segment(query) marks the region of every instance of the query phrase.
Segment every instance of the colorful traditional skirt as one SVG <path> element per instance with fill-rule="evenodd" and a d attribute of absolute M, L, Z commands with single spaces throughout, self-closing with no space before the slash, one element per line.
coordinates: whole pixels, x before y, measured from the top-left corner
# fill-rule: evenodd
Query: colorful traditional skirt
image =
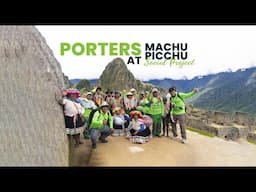
<path fill-rule="evenodd" d="M 76 122 L 74 125 L 74 115 L 73 117 L 65 116 L 65 121 L 66 133 L 70 135 L 74 135 L 76 134 L 83 133 L 84 129 L 84 122 L 82 122 L 82 120 L 80 116 L 78 116 L 77 120 L 76 118 Z"/>

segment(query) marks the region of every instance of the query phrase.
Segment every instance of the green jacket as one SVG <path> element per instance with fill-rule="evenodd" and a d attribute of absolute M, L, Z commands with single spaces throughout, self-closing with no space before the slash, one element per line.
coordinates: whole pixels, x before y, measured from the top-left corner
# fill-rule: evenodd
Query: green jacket
<path fill-rule="evenodd" d="M 149 105 L 150 107 L 149 102 L 147 98 L 145 98 L 139 102 L 139 106 L 141 106 L 143 114 L 144 113 L 145 114 L 149 114 L 150 109 Z"/>
<path fill-rule="evenodd" d="M 84 111 L 84 116 L 87 121 L 89 118 L 90 112 L 93 110 L 90 108 L 86 108 Z"/>
<path fill-rule="evenodd" d="M 194 91 L 191 92 L 187 93 L 178 93 L 177 93 L 175 97 L 171 97 L 170 100 L 170 102 L 174 104 L 174 106 L 172 106 L 171 110 L 171 114 L 174 115 L 181 115 L 186 113 L 185 110 L 185 104 L 182 100 L 182 99 L 184 100 L 191 97 L 195 95 Z M 178 94 L 179 94 L 179 95 L 181 98 L 178 97 Z"/>
<path fill-rule="evenodd" d="M 91 126 L 91 128 L 102 129 L 103 127 L 103 122 L 104 120 L 108 120 L 109 124 L 109 127 L 112 128 L 113 128 L 113 119 L 109 111 L 108 111 L 104 114 L 101 109 L 100 111 L 96 111 L 93 116 Z"/>
<path fill-rule="evenodd" d="M 162 98 L 160 100 L 156 97 L 152 97 L 150 100 L 150 104 L 151 102 L 149 113 L 152 115 L 157 115 L 162 114 L 160 115 L 164 116 L 164 106 Z"/>

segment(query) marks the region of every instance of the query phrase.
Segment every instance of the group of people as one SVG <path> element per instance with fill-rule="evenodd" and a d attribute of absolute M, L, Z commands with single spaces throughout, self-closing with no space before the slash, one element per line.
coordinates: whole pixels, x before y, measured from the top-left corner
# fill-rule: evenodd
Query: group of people
<path fill-rule="evenodd" d="M 135 143 L 143 143 L 148 141 L 152 137 L 170 136 L 169 135 L 168 131 L 171 124 L 172 130 L 172 139 L 176 139 L 178 136 L 176 124 L 179 123 L 181 131 L 182 143 L 186 143 L 185 112 L 185 104 L 184 100 L 196 94 L 198 90 L 195 87 L 190 93 L 178 93 L 175 87 L 171 87 L 168 94 L 164 97 L 161 96 L 159 90 L 154 88 L 147 92 L 142 91 L 138 95 L 136 90 L 133 88 L 128 92 L 124 92 L 107 90 L 104 95 L 100 86 L 95 88 L 95 89 L 80 96 L 80 91 L 71 89 L 63 91 L 63 98 L 60 102 L 63 106 L 64 110 L 65 124 L 67 133 L 70 137 L 72 135 L 75 141 L 75 147 L 77 147 L 81 144 L 80 135 L 83 134 L 84 138 L 91 139 L 93 149 L 97 148 L 97 139 L 102 143 L 108 143 L 106 139 L 109 135 L 118 136 L 125 136 Z"/>

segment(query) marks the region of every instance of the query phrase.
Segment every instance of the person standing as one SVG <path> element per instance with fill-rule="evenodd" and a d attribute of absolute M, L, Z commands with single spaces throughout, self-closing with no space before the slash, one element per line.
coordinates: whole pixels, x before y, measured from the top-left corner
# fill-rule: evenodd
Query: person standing
<path fill-rule="evenodd" d="M 94 95 L 93 99 L 95 103 L 97 106 L 98 107 L 100 107 L 102 103 L 104 100 L 104 96 L 103 96 L 101 87 L 97 87 L 96 89 L 96 93 Z"/>
<path fill-rule="evenodd" d="M 193 96 L 198 92 L 198 89 L 196 88 L 192 89 L 194 90 L 188 93 L 177 93 L 176 88 L 177 87 L 172 87 L 169 89 L 169 93 L 171 94 L 170 102 L 171 106 L 171 111 L 170 113 L 173 118 L 172 129 L 173 135 L 172 139 L 176 139 L 178 137 L 177 130 L 177 122 L 179 122 L 181 133 L 182 140 L 181 142 L 185 144 L 186 142 L 187 137 L 186 136 L 185 117 L 186 112 L 185 107 L 186 107 L 184 101 L 184 100 Z"/>
<path fill-rule="evenodd" d="M 137 102 L 134 98 L 133 94 L 130 92 L 128 92 L 126 96 L 125 98 L 124 96 L 124 106 L 125 112 L 126 114 L 130 114 L 131 111 L 136 109 L 137 103 Z"/>
<path fill-rule="evenodd" d="M 139 102 L 138 100 L 138 105 L 136 109 L 139 110 L 140 108 L 141 112 L 142 112 L 147 115 L 149 114 L 150 107 L 150 103 L 147 98 L 145 92 L 141 92 L 140 95 Z"/>
<path fill-rule="evenodd" d="M 171 119 L 170 114 L 170 105 L 168 101 L 167 103 L 167 98 L 165 97 L 163 98 L 164 108 L 164 116 L 162 118 L 162 124 L 163 132 L 162 136 L 165 136 L 165 133 L 167 133 L 167 138 L 169 135 L 169 129 L 170 117 Z"/>
<path fill-rule="evenodd" d="M 153 136 L 162 137 L 160 136 L 161 132 L 162 118 L 164 115 L 164 106 L 163 101 L 160 95 L 158 90 L 155 88 L 152 89 L 152 94 L 149 98 L 150 104 L 150 108 L 149 112 L 153 120 L 153 128 L 152 132 Z"/>
<path fill-rule="evenodd" d="M 110 102 L 110 104 L 112 112 L 113 112 L 113 111 L 116 107 L 120 107 L 123 112 L 124 110 L 123 99 L 121 97 L 121 93 L 119 91 L 115 91 L 115 95 Z"/>
<path fill-rule="evenodd" d="M 67 98 L 65 98 L 63 99 L 61 104 L 64 105 L 64 113 L 65 123 L 67 135 L 71 136 L 72 135 L 75 141 L 75 147 L 77 147 L 80 145 L 78 144 L 83 144 L 80 140 L 80 134 L 83 133 L 84 129 L 84 124 L 86 124 L 82 121 L 81 116 L 84 112 L 84 110 L 82 106 L 79 103 L 75 102 L 75 101 L 78 96 L 77 92 L 71 91 L 67 93 Z"/>
<path fill-rule="evenodd" d="M 88 125 L 89 116 L 92 110 L 98 109 L 97 108 L 97 107 L 93 100 L 92 99 L 92 94 L 91 92 L 87 92 L 86 95 L 85 93 L 81 99 L 81 103 L 84 108 L 84 114 L 83 114 L 85 119 L 86 125 L 85 129 L 83 133 L 85 139 L 89 139 L 90 136 L 89 131 L 89 123 Z"/>

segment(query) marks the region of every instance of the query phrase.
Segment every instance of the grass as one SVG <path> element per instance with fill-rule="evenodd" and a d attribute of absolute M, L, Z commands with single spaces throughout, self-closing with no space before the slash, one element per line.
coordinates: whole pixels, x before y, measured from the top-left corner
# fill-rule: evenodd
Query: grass
<path fill-rule="evenodd" d="M 211 133 L 210 133 L 200 130 L 190 127 L 187 127 L 188 130 L 198 133 L 202 135 L 210 137 L 214 137 L 215 135 Z"/>
<path fill-rule="evenodd" d="M 247 139 L 248 142 L 256 145 L 256 141 L 249 139 Z"/>

